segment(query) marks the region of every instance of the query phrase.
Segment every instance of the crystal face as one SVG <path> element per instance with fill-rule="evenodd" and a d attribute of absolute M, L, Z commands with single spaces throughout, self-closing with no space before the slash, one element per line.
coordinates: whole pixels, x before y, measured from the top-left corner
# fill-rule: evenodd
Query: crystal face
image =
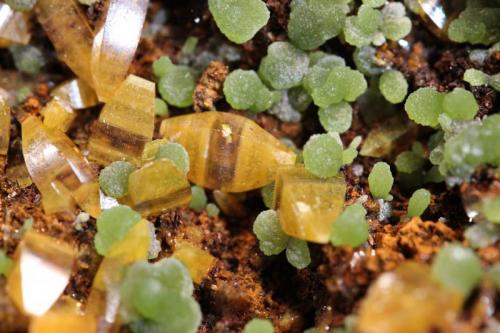
<path fill-rule="evenodd" d="M 48 128 L 53 129 L 57 129 L 63 132 L 67 132 L 72 124 L 73 121 L 76 117 L 76 113 L 72 109 L 70 105 L 64 101 L 56 97 L 51 101 L 43 108 L 41 112 L 44 117 L 43 124 Z"/>
<path fill-rule="evenodd" d="M 92 48 L 91 67 L 95 88 L 100 101 L 108 102 L 111 100 L 116 90 L 125 78 L 135 53 L 140 37 L 141 32 L 144 22 L 149 1 L 147 0 L 137 0 L 133 1 L 125 0 L 110 0 L 107 6 L 107 12 L 101 27 L 96 33 Z"/>
<path fill-rule="evenodd" d="M 134 209 L 140 212 L 144 215 L 148 215 L 160 212 L 165 209 L 176 207 L 188 204 L 191 199 L 191 190 L 186 175 L 181 172 L 172 161 L 165 159 L 161 159 L 156 161 L 148 163 L 141 168 L 131 173 L 129 179 L 128 189 L 129 193 L 128 198 Z M 152 186 L 147 184 L 155 184 Z"/>
<path fill-rule="evenodd" d="M 0 155 L 7 155 L 8 150 L 9 146 L 10 136 L 10 122 L 11 118 L 10 113 L 10 108 L 8 105 L 6 100 L 0 94 Z"/>
<path fill-rule="evenodd" d="M 465 1 L 461 0 L 452 1 L 434 0 L 416 0 L 420 8 L 419 13 L 423 20 L 427 23 L 427 27 L 437 36 L 446 39 L 447 37 L 447 30 L 451 21 L 459 15 L 460 11 L 465 8 Z"/>
<path fill-rule="evenodd" d="M 408 262 L 403 264 L 394 271 L 383 273 L 370 288 L 366 297 L 361 305 L 357 322 L 358 329 L 365 333 L 412 333 L 429 332 L 434 329 L 438 329 L 443 332 L 451 332 L 453 324 L 457 316 L 457 312 L 460 308 L 462 299 L 459 295 L 448 291 L 432 278 L 429 267 L 415 262 Z"/>
<path fill-rule="evenodd" d="M 62 83 L 54 88 L 50 95 L 56 96 L 63 100 L 68 102 L 73 109 L 83 109 L 88 108 L 94 106 L 98 103 L 97 97 L 95 93 L 92 88 L 81 79 L 73 79 Z"/>
<path fill-rule="evenodd" d="M 50 129 L 43 125 L 40 120 L 33 116 L 28 116 L 22 123 L 22 140 L 23 154 L 28 171 L 33 181 L 42 194 L 44 209 L 46 213 L 67 213 L 73 210 L 75 202 L 84 210 L 93 216 L 98 216 L 100 212 L 99 195 L 99 186 L 96 175 L 88 162 L 81 154 L 71 140 L 63 133 L 55 129 Z"/>
<path fill-rule="evenodd" d="M 94 124 L 89 142 L 89 146 L 90 158 L 103 165 L 119 160 L 125 160 L 139 165 L 145 144 L 152 140 L 154 130 L 155 90 L 154 83 L 130 74 L 126 80 L 122 83 L 108 104 L 105 105 L 101 112 L 98 122 Z"/>
<path fill-rule="evenodd" d="M 7 47 L 11 45 L 19 44 L 24 45 L 28 44 L 31 37 L 29 29 L 29 23 L 28 16 L 22 12 L 14 11 L 11 7 L 6 4 L 0 2 L 0 47 Z"/>
<path fill-rule="evenodd" d="M 31 231 L 27 231 L 24 236 L 16 251 L 14 267 L 8 279 L 7 286 L 7 290 L 10 296 L 19 309 L 27 314 L 37 316 L 43 315 L 58 299 L 64 290 L 69 281 L 71 270 L 75 259 L 75 255 L 73 249 L 70 245 L 60 242 L 50 237 Z"/>
<path fill-rule="evenodd" d="M 317 178 L 306 171 L 302 164 L 280 168 L 277 172 L 275 194 L 274 201 L 279 214 L 279 220 L 284 232 L 293 237 L 312 242 L 326 244 L 330 239 L 331 227 L 342 211 L 346 189 L 346 185 L 344 179 L 340 176 L 324 179 Z"/>
<path fill-rule="evenodd" d="M 291 150 L 252 121 L 244 117 L 229 113 L 219 112 L 204 112 L 166 119 L 162 123 L 160 130 L 162 136 L 178 143 L 185 147 L 189 154 L 190 160 L 190 169 L 188 176 L 190 181 L 200 186 L 211 189 L 219 189 L 225 192 L 242 192 L 262 187 L 272 182 L 278 166 L 294 164 L 296 156 Z"/>
<path fill-rule="evenodd" d="M 39 23 L 41 24 L 55 48 L 59 56 L 77 76 L 84 80 L 88 84 L 93 86 L 93 80 L 90 67 L 91 61 L 91 54 L 94 37 L 94 33 L 88 23 L 84 14 L 76 0 L 39 0 L 36 7 L 36 11 Z"/>
<path fill-rule="evenodd" d="M 216 260 L 210 253 L 186 241 L 176 242 L 175 250 L 173 256 L 181 261 L 188 269 L 194 282 L 200 284 L 207 275 L 214 265 Z"/>

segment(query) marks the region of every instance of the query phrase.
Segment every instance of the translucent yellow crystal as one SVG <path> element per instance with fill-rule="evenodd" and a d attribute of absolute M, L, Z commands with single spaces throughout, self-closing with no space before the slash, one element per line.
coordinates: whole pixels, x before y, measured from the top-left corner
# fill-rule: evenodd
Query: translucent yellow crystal
<path fill-rule="evenodd" d="M 181 261 L 188 269 L 194 282 L 200 284 L 207 275 L 213 267 L 216 261 L 216 259 L 208 252 L 186 241 L 179 241 L 181 242 L 176 242 L 175 249 L 173 256 Z"/>
<path fill-rule="evenodd" d="M 129 75 L 126 80 L 122 83 L 111 100 L 106 104 L 101 112 L 99 120 L 93 128 L 89 143 L 90 158 L 101 164 L 106 165 L 117 160 L 126 160 L 140 165 L 143 150 L 146 143 L 152 140 L 154 129 L 155 85 L 151 82 L 133 75 Z"/>
<path fill-rule="evenodd" d="M 29 333 L 92 333 L 97 332 L 97 323 L 94 317 L 82 315 L 68 309 L 54 309 L 56 310 L 51 310 L 42 316 L 34 318 L 30 321 Z"/>
<path fill-rule="evenodd" d="M 83 109 L 91 107 L 97 105 L 98 101 L 95 93 L 91 87 L 86 84 L 84 80 L 78 79 L 72 79 L 61 84 L 56 87 L 51 93 L 51 95 L 56 96 L 65 101 L 68 102 L 73 109 Z"/>
<path fill-rule="evenodd" d="M 188 204 L 191 199 L 191 188 L 186 176 L 178 169 L 174 163 L 166 159 L 161 159 L 145 164 L 144 166 L 130 174 L 128 187 L 129 193 L 128 197 L 134 209 L 140 212 L 144 215 L 148 215 L 161 212 L 163 210 Z"/>
<path fill-rule="evenodd" d="M 0 94 L 6 101 L 8 105 L 12 107 L 16 104 L 16 94 L 19 89 L 25 87 L 31 90 L 35 87 L 35 81 L 31 79 L 31 80 L 21 73 L 22 72 L 11 70 L 4 70 L 0 69 Z"/>
<path fill-rule="evenodd" d="M 29 20 L 27 15 L 21 12 L 14 11 L 11 7 L 4 3 L 0 3 L 0 47 L 7 47 L 16 44 L 27 45 L 31 37 L 30 31 Z"/>
<path fill-rule="evenodd" d="M 185 147 L 189 154 L 190 160 L 190 170 L 187 176 L 191 182 L 209 189 L 219 189 L 225 192 L 243 192 L 262 187 L 273 181 L 277 168 L 281 165 L 293 164 L 296 157 L 295 153 L 251 120 L 241 116 L 229 113 L 213 111 L 193 114 L 165 119 L 161 125 L 160 133 L 163 137 L 179 143 Z"/>
<path fill-rule="evenodd" d="M 41 123 L 39 119 L 33 116 L 28 116 L 22 123 L 22 140 L 23 154 L 27 169 L 33 181 L 42 194 L 44 206 L 46 213 L 68 212 L 71 208 L 72 199 L 85 211 L 95 217 L 100 214 L 99 193 L 99 186 L 94 171 L 69 138 L 59 130 L 49 129 Z"/>
<path fill-rule="evenodd" d="M 149 0 L 109 0 L 107 7 L 107 11 L 93 43 L 91 65 L 95 88 L 100 101 L 109 102 L 113 96 L 116 90 L 126 76 L 138 45 L 146 14 Z"/>
<path fill-rule="evenodd" d="M 364 333 L 416 333 L 437 331 L 442 332 L 453 332 L 452 326 L 457 317 L 457 312 L 460 308 L 462 303 L 462 297 L 450 291 L 432 279 L 429 267 L 415 262 L 405 262 L 394 271 L 382 274 L 370 288 L 361 305 L 357 321 L 358 331 Z"/>
<path fill-rule="evenodd" d="M 44 118 L 43 123 L 47 128 L 53 129 L 57 129 L 63 132 L 67 132 L 71 126 L 76 114 L 71 107 L 67 102 L 55 96 L 41 111 Z"/>
<path fill-rule="evenodd" d="M 142 220 L 132 227 L 123 239 L 112 246 L 108 254 L 101 263 L 94 279 L 91 291 L 89 297 L 86 310 L 87 314 L 101 318 L 100 325 L 109 326 L 113 325 L 116 319 L 117 313 L 120 303 L 120 286 L 123 276 L 125 268 L 129 265 L 137 261 L 146 260 L 148 256 L 148 250 L 150 246 L 151 237 L 148 225 L 149 221 Z"/>
<path fill-rule="evenodd" d="M 27 314 L 37 316 L 43 315 L 58 299 L 63 292 L 69 281 L 71 271 L 75 258 L 75 254 L 72 247 L 68 244 L 60 242 L 56 239 L 31 231 L 27 231 L 17 249 L 16 249 L 14 266 L 8 278 L 7 285 L 7 290 L 9 295 L 19 309 Z"/>
<path fill-rule="evenodd" d="M 20 188 L 25 188 L 31 185 L 32 181 L 29 174 L 25 164 L 23 162 L 22 164 L 14 165 L 10 165 L 7 167 L 6 174 L 9 179 L 17 180 L 16 181 Z"/>
<path fill-rule="evenodd" d="M 398 117 L 394 117 L 385 121 L 378 127 L 371 130 L 361 146 L 360 155 L 364 156 L 381 158 L 379 157 L 384 157 L 390 154 L 396 141 L 409 131 L 409 124 L 405 121 Z"/>
<path fill-rule="evenodd" d="M 330 239 L 330 234 L 332 225 L 343 209 L 346 187 L 345 180 L 340 176 L 324 179 L 320 179 L 312 175 L 306 171 L 303 165 L 295 165 L 278 169 L 275 186 L 275 195 L 274 200 L 279 216 L 280 223 L 285 233 L 296 238 L 317 243 L 327 243 Z"/>
<path fill-rule="evenodd" d="M 10 108 L 7 103 L 6 99 L 2 96 L 0 96 L 0 155 L 7 155 L 10 139 L 10 123 L 11 119 L 10 112 Z"/>
<path fill-rule="evenodd" d="M 90 68 L 91 62 L 91 54 L 94 34 L 82 10 L 76 0 L 37 0 L 36 9 L 38 20 L 53 44 L 59 56 L 77 76 L 84 80 L 88 85 L 93 86 L 93 81 Z"/>

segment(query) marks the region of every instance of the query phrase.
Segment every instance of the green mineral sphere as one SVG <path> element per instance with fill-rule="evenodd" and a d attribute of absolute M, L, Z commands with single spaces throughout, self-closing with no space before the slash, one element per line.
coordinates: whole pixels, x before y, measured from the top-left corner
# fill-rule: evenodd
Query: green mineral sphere
<path fill-rule="evenodd" d="M 258 319 L 254 318 L 247 323 L 244 328 L 243 333 L 273 333 L 274 329 L 272 324 L 269 320 L 263 319 Z"/>
<path fill-rule="evenodd" d="M 166 74 L 162 76 L 158 83 L 158 90 L 163 99 L 169 104 L 180 108 L 189 107 L 193 102 L 192 97 L 196 84 L 196 80 L 189 67 L 183 66 L 176 66 L 168 70 Z"/>
<path fill-rule="evenodd" d="M 170 143 L 166 144 L 161 144 L 158 148 L 156 155 L 156 159 L 163 159 L 163 158 L 171 160 L 176 166 L 180 170 L 185 174 L 187 174 L 190 167 L 190 163 L 189 156 L 185 148 L 181 145 L 177 143 Z"/>
<path fill-rule="evenodd" d="M 414 192 L 409 200 L 408 209 L 408 216 L 413 217 L 420 216 L 426 210 L 430 203 L 431 198 L 431 194 L 428 190 L 424 189 L 419 189 Z"/>
<path fill-rule="evenodd" d="M 455 88 L 453 91 L 448 93 L 444 96 L 443 105 L 444 112 L 452 119 L 457 120 L 472 120 L 476 114 L 479 110 L 479 107 L 473 94 L 469 91 L 462 88 Z"/>
<path fill-rule="evenodd" d="M 121 198 L 128 194 L 128 178 L 131 173 L 136 169 L 134 165 L 128 162 L 124 161 L 115 161 L 110 164 L 101 170 L 99 177 L 99 183 L 101 188 L 106 195 L 115 198 Z"/>
<path fill-rule="evenodd" d="M 298 269 L 302 269 L 308 266 L 311 261 L 309 249 L 306 241 L 299 239 L 293 238 L 291 237 L 288 242 L 286 250 L 286 256 L 289 263 L 293 266 Z"/>
<path fill-rule="evenodd" d="M 332 136 L 328 134 L 320 134 L 309 137 L 310 138 L 304 147 L 303 154 L 304 164 L 306 169 L 313 174 L 319 177 L 327 178 L 337 175 L 343 163 L 342 156 L 342 152 L 343 148 L 339 142 Z"/>
<path fill-rule="evenodd" d="M 199 212 L 205 209 L 205 208 L 207 204 L 207 197 L 204 189 L 201 187 L 195 185 L 191 187 L 192 197 L 189 207 Z"/>
<path fill-rule="evenodd" d="M 360 203 L 357 203 L 345 208 L 344 210 L 332 226 L 331 241 L 334 246 L 346 246 L 357 247 L 367 241 L 369 235 L 368 228 L 368 224 L 366 220 L 366 211 Z"/>
<path fill-rule="evenodd" d="M 333 132 L 342 133 L 346 131 L 350 128 L 352 121 L 352 108 L 347 102 L 342 102 L 337 104 L 333 104 L 325 108 L 320 108 L 319 113 L 318 111 L 319 120 L 324 129 L 329 132 Z"/>
<path fill-rule="evenodd" d="M 405 109 L 410 119 L 418 124 L 426 126 L 437 127 L 439 123 L 438 118 L 443 111 L 442 107 L 445 94 L 439 92 L 434 88 L 427 87 L 425 88 L 420 88 L 408 96 L 405 105 Z"/>
<path fill-rule="evenodd" d="M 383 162 L 377 162 L 372 169 L 370 173 L 368 178 L 369 188 L 374 198 L 381 199 L 386 199 L 389 197 L 389 193 L 392 187 L 394 180 L 391 172 L 390 167 L 387 163 Z"/>
<path fill-rule="evenodd" d="M 380 78 L 379 85 L 380 91 L 387 101 L 393 104 L 401 103 L 407 95 L 408 89 L 408 84 L 402 73 L 396 70 L 390 70 L 383 73 Z"/>
<path fill-rule="evenodd" d="M 259 249 L 266 255 L 275 255 L 281 253 L 287 246 L 289 238 L 283 231 L 279 222 L 277 212 L 273 210 L 267 210 L 260 213 L 255 220 L 253 227 L 253 231 L 259 241 Z"/>

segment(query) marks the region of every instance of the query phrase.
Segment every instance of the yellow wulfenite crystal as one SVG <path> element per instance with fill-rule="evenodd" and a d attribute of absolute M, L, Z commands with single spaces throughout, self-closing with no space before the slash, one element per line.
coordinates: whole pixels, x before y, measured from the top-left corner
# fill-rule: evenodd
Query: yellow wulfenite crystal
<path fill-rule="evenodd" d="M 7 155 L 8 150 L 9 146 L 10 136 L 10 123 L 11 119 L 10 112 L 10 108 L 7 103 L 6 99 L 2 96 L 0 96 L 0 155 Z"/>
<path fill-rule="evenodd" d="M 118 87 L 125 78 L 133 58 L 138 45 L 146 14 L 149 0 L 109 0 L 105 17 L 101 27 L 97 32 L 93 45 L 92 52 L 91 66 L 95 89 L 100 100 L 106 102 L 110 101 Z"/>
<path fill-rule="evenodd" d="M 128 197 L 134 209 L 140 212 L 144 215 L 148 215 L 160 212 L 165 209 L 176 207 L 188 204 L 191 199 L 191 191 L 189 183 L 186 176 L 178 169 L 174 163 L 169 160 L 164 159 L 160 159 L 147 164 L 130 174 L 128 187 L 129 193 Z"/>
<path fill-rule="evenodd" d="M 428 266 L 414 262 L 405 262 L 394 271 L 382 274 L 370 288 L 367 295 L 361 305 L 357 322 L 359 333 L 416 333 L 436 331 L 443 332 L 452 332 L 452 326 L 455 321 L 462 302 L 462 297 L 446 289 L 439 283 L 433 280 Z"/>
<path fill-rule="evenodd" d="M 43 315 L 58 299 L 64 290 L 69 281 L 71 270 L 75 259 L 75 255 L 73 249 L 70 245 L 60 242 L 50 237 L 31 231 L 27 231 L 17 249 L 16 249 L 14 266 L 8 278 L 7 287 L 8 294 L 17 306 L 21 310 L 27 314 L 37 316 Z"/>
<path fill-rule="evenodd" d="M 63 133 L 58 130 L 50 129 L 43 125 L 39 119 L 33 116 L 28 116 L 22 123 L 22 140 L 23 154 L 28 171 L 33 181 L 42 194 L 45 213 L 71 212 L 73 200 L 85 211 L 95 217 L 100 214 L 99 193 L 99 187 L 95 173 L 89 164 L 83 157 L 70 139 Z"/>
<path fill-rule="evenodd" d="M 147 260 L 151 237 L 148 225 L 149 221 L 141 220 L 131 228 L 123 239 L 112 246 L 109 252 L 100 265 L 93 282 L 87 305 L 87 314 L 94 316 L 104 318 L 100 321 L 100 325 L 108 326 L 112 326 L 115 321 L 120 303 L 120 286 L 123 276 L 125 268 L 136 261 Z M 106 330 L 99 330 L 103 332 Z"/>
<path fill-rule="evenodd" d="M 55 309 L 50 311 L 40 317 L 33 318 L 30 324 L 29 333 L 92 333 L 97 332 L 97 321 L 92 317 L 82 315 L 68 309 Z"/>
<path fill-rule="evenodd" d="M 38 20 L 53 44 L 59 56 L 77 76 L 81 78 L 88 84 L 92 86 L 93 82 L 90 68 L 92 47 L 94 36 L 93 32 L 84 14 L 76 0 L 37 0 L 36 9 Z"/>
<path fill-rule="evenodd" d="M 181 241 L 176 243 L 174 252 L 173 256 L 181 261 L 188 269 L 194 282 L 200 284 L 207 275 L 213 267 L 216 261 L 214 257 L 206 251 L 186 241 Z"/>
<path fill-rule="evenodd" d="M 276 180 L 274 202 L 279 215 L 279 221 L 285 233 L 293 237 L 308 241 L 325 244 L 330 240 L 331 227 L 343 209 L 346 186 L 344 179 L 340 176 L 324 179 L 317 178 L 306 171 L 303 165 L 295 165 L 278 169 Z"/>
<path fill-rule="evenodd" d="M 76 116 L 76 114 L 68 103 L 56 97 L 50 101 L 41 111 L 44 118 L 43 124 L 48 128 L 53 129 L 57 129 L 63 132 L 67 132 Z"/>
<path fill-rule="evenodd" d="M 152 140 L 154 129 L 155 85 L 151 82 L 130 74 L 127 78 L 120 86 L 109 103 L 105 105 L 100 115 L 99 120 L 93 128 L 89 143 L 90 158 L 95 160 L 101 164 L 106 165 L 114 161 L 121 160 L 126 160 L 139 165 L 141 161 L 142 154 L 145 144 Z"/>
<path fill-rule="evenodd" d="M 0 3 L 0 47 L 7 47 L 16 44 L 26 45 L 29 41 L 31 36 L 29 29 L 29 20 L 27 14 L 20 12 L 14 11 L 11 7 L 4 3 Z"/>
<path fill-rule="evenodd" d="M 98 104 L 97 97 L 91 87 L 86 84 L 83 80 L 79 79 L 74 79 L 65 82 L 56 87 L 51 93 L 52 96 L 56 96 L 65 101 L 69 103 L 72 108 L 77 109 L 82 109 L 89 108 Z"/>
<path fill-rule="evenodd" d="M 293 164 L 296 158 L 295 153 L 251 120 L 235 114 L 214 111 L 193 114 L 166 119 L 162 122 L 160 132 L 163 137 L 183 145 L 189 153 L 190 163 L 189 180 L 198 185 L 211 189 L 219 189 L 226 192 L 243 192 L 262 187 L 273 181 L 278 166 Z"/>

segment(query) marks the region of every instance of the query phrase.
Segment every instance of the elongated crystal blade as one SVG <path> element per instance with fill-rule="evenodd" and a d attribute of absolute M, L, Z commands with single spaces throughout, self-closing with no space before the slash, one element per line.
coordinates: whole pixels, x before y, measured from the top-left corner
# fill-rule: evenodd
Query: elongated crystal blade
<path fill-rule="evenodd" d="M 97 95 L 96 97 L 95 93 L 92 88 L 88 85 L 83 80 L 79 79 L 74 79 L 64 82 L 55 88 L 51 93 L 51 95 L 56 96 L 65 101 L 69 103 L 73 109 L 82 109 L 89 108 L 98 104 Z"/>

